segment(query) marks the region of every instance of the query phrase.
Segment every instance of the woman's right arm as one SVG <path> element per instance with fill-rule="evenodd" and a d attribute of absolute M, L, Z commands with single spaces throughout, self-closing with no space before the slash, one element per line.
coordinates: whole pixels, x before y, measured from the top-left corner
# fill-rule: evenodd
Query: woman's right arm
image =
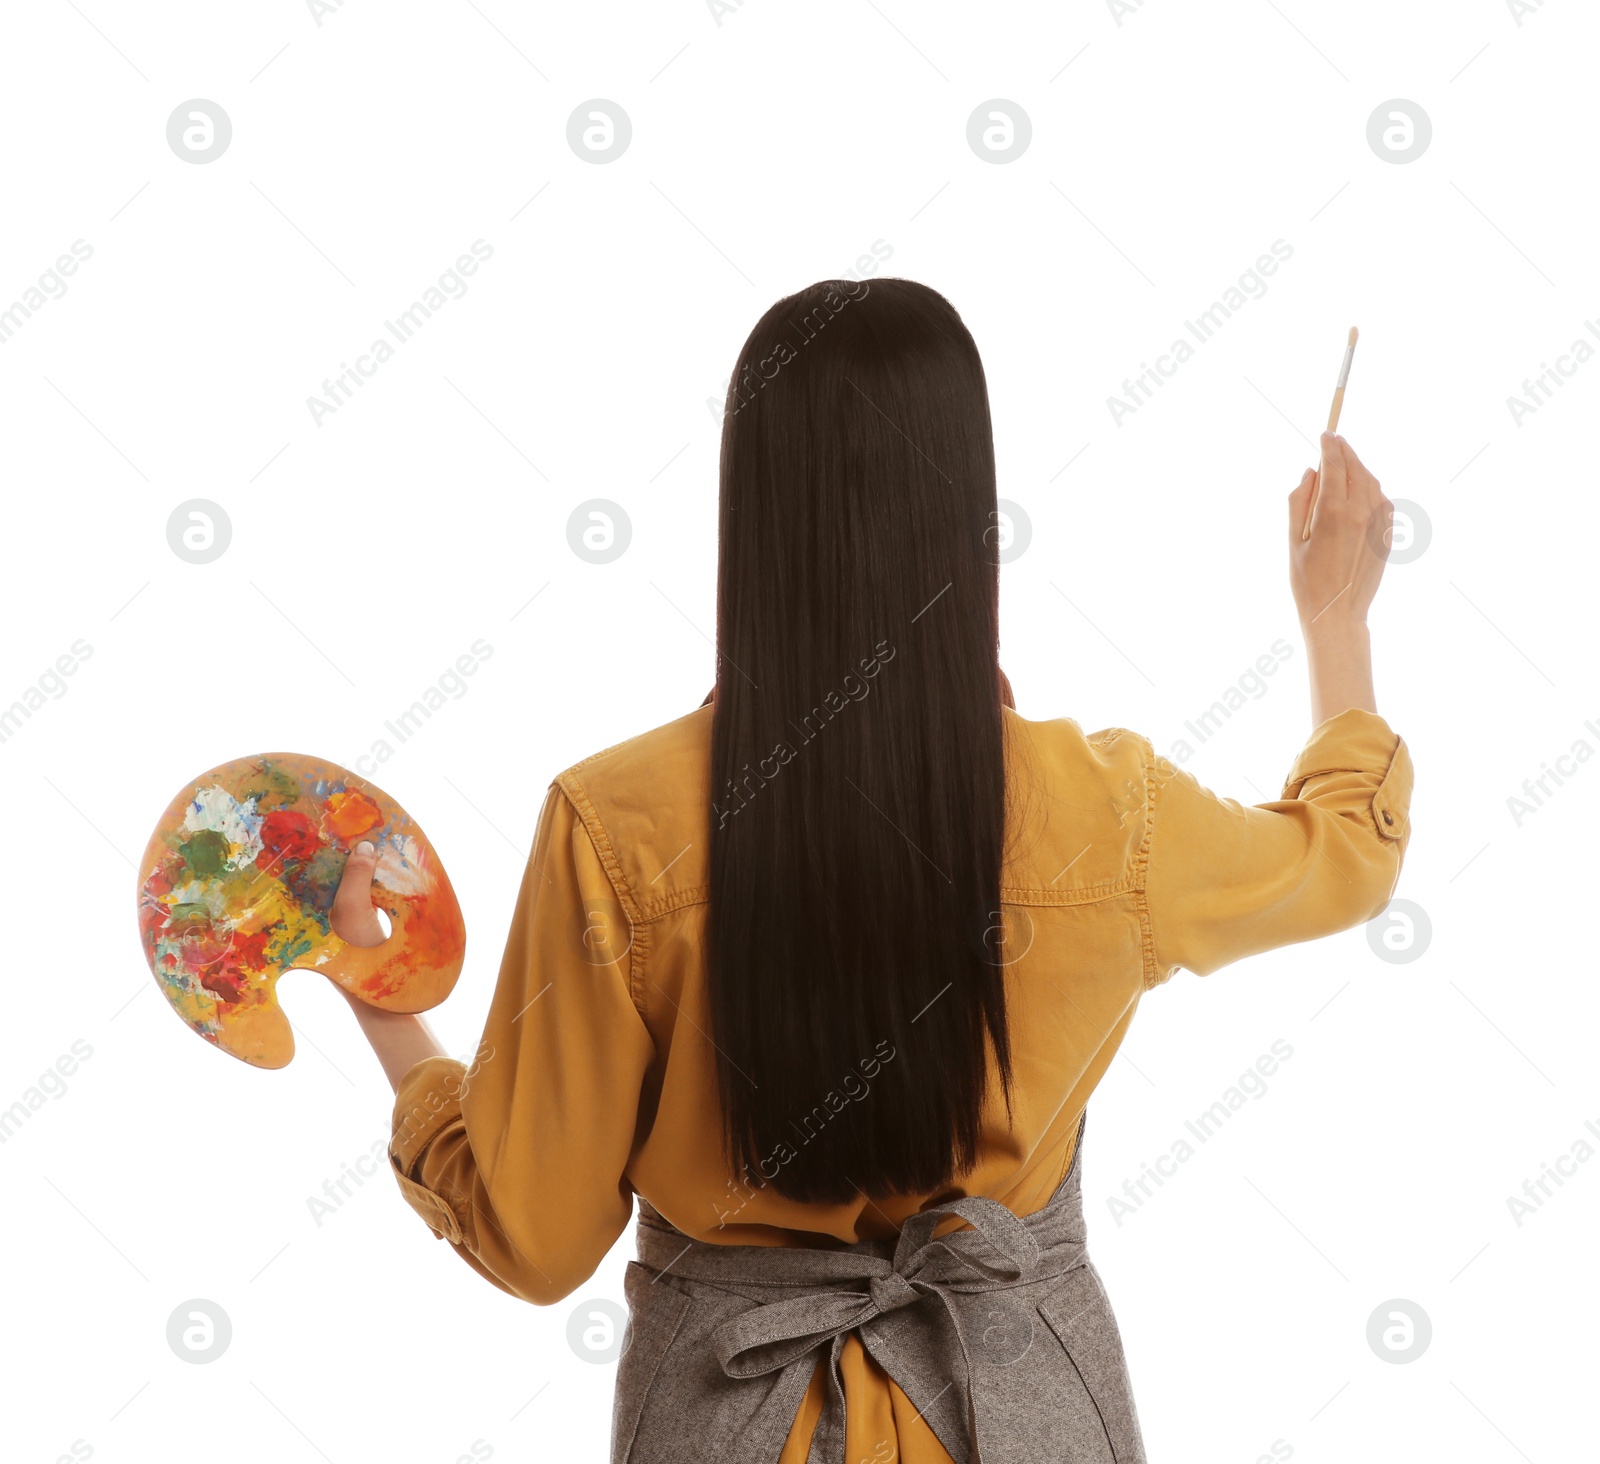
<path fill-rule="evenodd" d="M 1278 800 L 1250 806 L 1214 794 L 1164 757 L 1154 759 L 1145 883 L 1152 984 L 1165 980 L 1179 966 L 1203 975 L 1251 954 L 1331 934 L 1376 916 L 1392 897 L 1408 842 L 1412 767 L 1407 746 L 1376 712 L 1366 615 L 1383 573 L 1393 506 L 1342 438 L 1324 434 L 1320 474 L 1309 469 L 1290 499 L 1291 580 L 1310 661 L 1313 733 L 1290 769 Z M 1301 535 L 1315 497 L 1310 538 Z"/>

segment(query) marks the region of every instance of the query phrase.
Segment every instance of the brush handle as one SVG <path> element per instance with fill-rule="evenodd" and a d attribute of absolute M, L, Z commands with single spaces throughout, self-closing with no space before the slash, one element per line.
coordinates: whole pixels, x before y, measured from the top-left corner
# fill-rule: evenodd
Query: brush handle
<path fill-rule="evenodd" d="M 1331 433 L 1337 430 L 1345 394 L 1344 385 L 1336 387 L 1331 406 L 1326 430 Z M 1302 533 L 1302 542 L 1310 539 L 1312 517 L 1315 507 L 1317 494 L 1320 484 L 1320 478 L 1313 488 Z M 1348 371 L 1348 356 L 1345 370 Z"/>
<path fill-rule="evenodd" d="M 1313 484 L 1307 507 L 1302 533 L 1302 542 L 1308 541 L 1311 535 L 1311 527 L 1320 486 L 1320 472 Z M 1328 431 L 1332 432 L 1336 428 L 1344 391 L 1340 389 L 1336 393 L 1330 414 Z"/>
<path fill-rule="evenodd" d="M 1330 433 L 1336 433 L 1340 418 L 1357 338 L 1353 327 L 1342 362 L 1340 373 L 1331 405 L 1326 431 Z M 1310 539 L 1312 517 L 1320 484 L 1320 477 L 1313 487 L 1302 532 L 1302 542 Z"/>

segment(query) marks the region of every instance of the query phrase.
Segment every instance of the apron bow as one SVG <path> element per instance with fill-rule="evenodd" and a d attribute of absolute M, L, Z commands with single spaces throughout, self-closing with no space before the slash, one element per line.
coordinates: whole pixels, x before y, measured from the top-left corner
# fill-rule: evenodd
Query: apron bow
<path fill-rule="evenodd" d="M 902 1227 L 893 1260 L 861 1255 L 859 1275 L 839 1285 L 756 1306 L 726 1321 L 712 1333 L 711 1342 L 724 1372 L 731 1377 L 750 1377 L 779 1370 L 819 1347 L 885 1313 L 915 1304 L 930 1296 L 1029 1281 L 1039 1265 L 1039 1245 L 1021 1219 L 995 1200 L 969 1196 L 909 1218 Z M 952 1216 L 967 1220 L 974 1228 L 934 1241 L 931 1234 L 940 1222 Z M 999 1259 L 976 1255 L 960 1238 L 975 1234 L 988 1243 Z"/>

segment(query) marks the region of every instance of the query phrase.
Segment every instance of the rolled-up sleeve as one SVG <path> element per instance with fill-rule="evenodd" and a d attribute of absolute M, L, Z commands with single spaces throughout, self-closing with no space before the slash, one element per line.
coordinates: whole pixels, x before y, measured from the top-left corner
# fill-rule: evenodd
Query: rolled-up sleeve
<path fill-rule="evenodd" d="M 509 1293 L 540 1305 L 558 1301 L 587 1278 L 630 1220 L 633 1194 L 624 1174 L 634 1144 L 640 1093 L 654 1050 L 630 989 L 631 931 L 626 906 L 575 809 L 557 785 L 552 787 L 542 809 L 481 1043 L 470 1064 L 436 1056 L 417 1064 L 404 1076 L 395 1098 L 390 1157 L 402 1193 L 438 1237 L 447 1240 L 470 1266 Z"/>
<path fill-rule="evenodd" d="M 1410 835 L 1411 757 L 1404 741 L 1375 713 L 1351 708 L 1319 724 L 1291 767 L 1280 800 L 1249 806 L 1215 795 L 1164 758 L 1157 758 L 1152 781 L 1145 890 L 1152 956 L 1149 985 L 1165 981 L 1179 966 L 1202 976 L 1249 955 L 1345 930 L 1378 914 L 1393 895 Z"/>

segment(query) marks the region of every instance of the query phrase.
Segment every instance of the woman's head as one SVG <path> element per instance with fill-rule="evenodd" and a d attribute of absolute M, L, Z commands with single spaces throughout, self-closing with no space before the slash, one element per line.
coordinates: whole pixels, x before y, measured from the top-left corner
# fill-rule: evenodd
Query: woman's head
<path fill-rule="evenodd" d="M 909 280 L 822 281 L 775 304 L 751 331 L 730 384 L 722 444 L 711 868 L 710 997 L 730 1158 L 796 1199 L 843 1199 L 855 1191 L 930 1191 L 972 1162 L 991 1054 L 1009 1079 L 1001 963 L 988 934 L 997 924 L 1005 791 L 998 663 L 995 470 L 986 385 L 976 346 L 953 307 L 935 291 Z M 865 1095 L 852 1098 L 840 1083 L 861 1081 L 875 1067 Z"/>
<path fill-rule="evenodd" d="M 976 345 L 954 308 L 938 292 L 911 280 L 821 281 L 772 305 L 749 335 L 729 386 L 722 439 L 718 617 L 742 644 L 746 618 L 773 625 L 788 612 L 819 628 L 836 628 L 875 614 L 882 624 L 905 623 L 941 591 L 950 599 L 938 618 L 986 628 L 991 655 L 997 646 L 996 509 L 993 443 L 985 378 Z M 769 608 L 751 618 L 751 597 Z"/>

